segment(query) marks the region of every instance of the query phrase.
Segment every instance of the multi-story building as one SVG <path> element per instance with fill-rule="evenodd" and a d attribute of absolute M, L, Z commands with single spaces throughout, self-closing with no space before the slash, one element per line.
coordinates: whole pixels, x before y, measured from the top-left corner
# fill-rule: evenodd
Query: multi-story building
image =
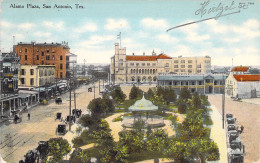
<path fill-rule="evenodd" d="M 209 56 L 201 57 L 183 57 L 181 56 L 172 58 L 166 55 L 167 54 L 162 54 L 156 55 L 156 53 L 152 52 L 152 55 L 146 56 L 145 54 L 141 55 L 135 55 L 133 52 L 133 55 L 126 55 L 126 48 L 119 48 L 119 44 L 117 42 L 115 45 L 115 55 L 111 59 L 111 63 L 110 68 L 111 78 L 114 83 L 128 83 L 145 82 L 149 83 L 153 82 L 157 82 L 158 73 L 167 73 L 171 72 L 177 74 L 203 74 L 210 73 L 211 67 L 211 59 Z"/>
<path fill-rule="evenodd" d="M 18 88 L 18 75 L 19 59 L 18 55 L 15 53 L 2 53 L 2 66 L 3 64 L 2 72 L 1 93 L 1 103 L 0 114 L 8 116 L 12 113 L 10 112 L 15 110 L 19 107 Z"/>
<path fill-rule="evenodd" d="M 224 74 L 197 74 L 189 75 L 179 74 L 163 73 L 159 73 L 158 76 L 158 85 L 161 86 L 171 86 L 177 94 L 178 93 L 180 92 L 182 88 L 187 87 L 193 94 L 193 92 L 197 92 L 202 94 L 206 94 L 223 93 L 224 91 L 224 82 L 228 75 Z"/>
<path fill-rule="evenodd" d="M 18 55 L 20 58 L 20 64 L 25 65 L 56 65 L 55 76 L 58 78 L 65 78 L 66 76 L 66 54 L 69 53 L 70 48 L 69 47 L 67 42 L 57 43 L 35 43 L 37 42 L 25 43 L 21 42 L 16 45 L 14 45 L 14 50 Z"/>
<path fill-rule="evenodd" d="M 66 53 L 66 77 L 68 78 L 72 76 L 74 71 L 74 77 L 78 74 L 75 72 L 76 70 L 77 59 L 77 55 L 76 55 L 72 53 Z"/>
<path fill-rule="evenodd" d="M 47 85 L 50 85 L 55 83 L 55 65 L 20 65 L 20 70 L 18 73 L 19 79 L 18 84 L 19 86 L 30 87 L 39 87 Z"/>

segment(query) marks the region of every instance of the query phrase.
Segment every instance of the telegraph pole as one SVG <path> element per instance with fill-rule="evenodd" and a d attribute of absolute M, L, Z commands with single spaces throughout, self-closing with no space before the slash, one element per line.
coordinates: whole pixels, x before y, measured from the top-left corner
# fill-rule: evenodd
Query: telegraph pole
<path fill-rule="evenodd" d="M 71 115 L 71 75 L 69 79 L 70 83 L 69 81 L 70 85 L 69 94 L 70 99 L 69 106 L 69 131 L 71 131 L 71 118 L 72 120 Z"/>
<path fill-rule="evenodd" d="M 222 103 L 222 126 L 224 130 L 225 116 L 225 86 L 224 73 L 223 76 L 223 88 Z"/>

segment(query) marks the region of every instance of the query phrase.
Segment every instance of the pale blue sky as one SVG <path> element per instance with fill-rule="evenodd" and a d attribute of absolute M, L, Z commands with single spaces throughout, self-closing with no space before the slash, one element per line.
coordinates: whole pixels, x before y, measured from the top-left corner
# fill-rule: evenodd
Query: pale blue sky
<path fill-rule="evenodd" d="M 71 48 L 71 52 L 78 55 L 78 62 L 82 63 L 84 58 L 89 63 L 110 63 L 110 58 L 114 53 L 114 43 L 118 42 L 116 35 L 120 32 L 122 33 L 122 47 L 126 47 L 128 56 L 133 53 L 141 55 L 145 52 L 149 56 L 154 48 L 156 53 L 163 52 L 169 56 L 176 57 L 180 55 L 185 56 L 203 56 L 207 55 L 212 56 L 212 65 L 231 65 L 233 57 L 234 59 L 234 65 L 260 65 L 260 3 L 256 0 L 252 0 L 246 1 L 247 9 L 242 9 L 240 2 L 246 2 L 243 0 L 236 0 L 231 8 L 232 1 L 226 0 L 211 0 L 205 9 L 216 7 L 221 3 L 223 7 L 227 6 L 231 9 L 222 13 L 225 14 L 240 10 L 240 13 L 218 18 L 220 19 L 207 21 L 172 30 L 167 33 L 167 29 L 181 24 L 215 16 L 219 13 L 219 11 L 203 15 L 195 15 L 196 11 L 201 8 L 201 4 L 206 0 L 193 1 L 189 0 L 149 0 L 143 1 L 137 0 L 105 0 L 101 1 L 71 0 L 10 0 L 2 0 L 1 5 L 1 51 L 9 51 L 12 47 L 14 35 L 16 42 L 28 42 L 32 41 L 41 42 L 55 42 L 68 41 Z M 54 4 L 61 5 L 70 5 L 73 9 L 53 9 Z M 41 9 L 28 9 L 26 4 L 32 4 L 39 5 Z M 10 7 L 11 4 L 24 5 L 25 8 L 15 9 Z M 79 4 L 85 7 L 84 9 L 76 9 L 74 4 Z M 42 8 L 43 4 L 52 6 L 51 10 Z"/>

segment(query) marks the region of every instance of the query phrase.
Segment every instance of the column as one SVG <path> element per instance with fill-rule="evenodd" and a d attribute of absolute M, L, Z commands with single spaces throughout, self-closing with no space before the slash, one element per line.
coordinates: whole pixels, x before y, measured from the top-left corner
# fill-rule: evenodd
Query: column
<path fill-rule="evenodd" d="M 213 95 L 215 93 L 214 90 L 215 83 L 214 82 L 214 78 L 213 81 Z"/>

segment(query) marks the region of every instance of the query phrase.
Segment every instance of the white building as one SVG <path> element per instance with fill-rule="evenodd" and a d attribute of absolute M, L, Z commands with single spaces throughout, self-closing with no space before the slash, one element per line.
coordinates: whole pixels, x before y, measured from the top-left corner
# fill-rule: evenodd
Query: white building
<path fill-rule="evenodd" d="M 69 78 L 73 73 L 74 71 L 74 77 L 77 73 L 76 74 L 77 55 L 74 54 L 69 52 L 70 53 L 66 53 L 66 77 Z"/>
<path fill-rule="evenodd" d="M 248 98 L 253 98 L 260 97 L 260 75 L 246 74 L 236 74 L 230 73 L 230 74 L 226 80 L 225 87 L 225 91 L 226 95 L 231 97 Z"/>

